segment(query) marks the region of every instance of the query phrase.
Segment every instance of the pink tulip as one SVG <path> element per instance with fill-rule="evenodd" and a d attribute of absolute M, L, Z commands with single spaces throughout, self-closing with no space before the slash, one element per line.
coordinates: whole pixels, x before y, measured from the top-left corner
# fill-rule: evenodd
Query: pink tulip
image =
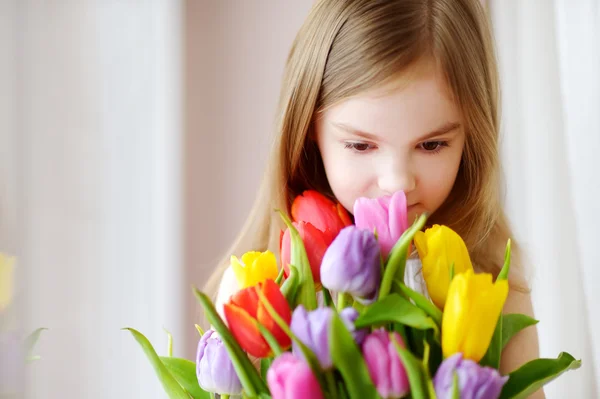
<path fill-rule="evenodd" d="M 355 201 L 354 208 L 355 225 L 359 228 L 377 232 L 380 248 L 383 256 L 386 257 L 401 236 L 408 227 L 407 202 L 404 192 L 399 191 L 390 196 L 386 196 L 373 199 L 363 197 L 359 198 Z"/>
<path fill-rule="evenodd" d="M 273 399 L 302 399 L 306 398 L 317 399 L 322 399 L 324 397 L 317 379 L 308 365 L 302 360 L 296 357 L 291 352 L 285 352 L 274 360 L 267 373 L 267 382 Z"/>
<path fill-rule="evenodd" d="M 362 351 L 371 378 L 380 396 L 385 399 L 392 398 L 400 398 L 408 394 L 410 388 L 407 375 L 403 364 L 395 347 L 389 337 L 389 333 L 383 329 L 379 329 L 372 332 L 365 340 L 362 345 Z M 400 335 L 396 332 L 393 332 L 394 338 L 402 348 L 406 347 Z"/>

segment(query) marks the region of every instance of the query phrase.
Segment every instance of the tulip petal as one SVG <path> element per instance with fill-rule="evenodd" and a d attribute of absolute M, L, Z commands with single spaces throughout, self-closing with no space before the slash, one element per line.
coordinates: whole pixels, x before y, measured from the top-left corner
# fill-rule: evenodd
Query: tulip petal
<path fill-rule="evenodd" d="M 454 270 L 456 275 L 473 269 L 466 245 L 460 236 L 447 226 L 434 225 L 423 233 L 420 232 L 415 235 L 415 244 L 423 266 L 422 271 L 427 287 L 430 296 L 438 308 L 443 309 L 448 293 L 448 287 L 450 283 L 450 268 L 452 263 L 454 263 Z"/>
<path fill-rule="evenodd" d="M 310 223 L 318 229 L 322 231 L 329 229 L 334 231 L 338 231 L 349 224 L 350 219 L 345 210 L 337 204 L 318 192 L 313 190 L 307 190 L 301 195 L 295 198 L 291 208 L 292 219 L 297 222 L 302 221 Z"/>
<path fill-rule="evenodd" d="M 323 232 L 311 224 L 306 222 L 293 222 L 304 244 L 314 281 L 318 284 L 321 282 L 320 273 L 322 260 L 325 253 L 333 238 L 329 231 Z M 282 263 L 287 277 L 289 274 L 289 266 L 291 254 L 291 235 L 289 229 L 286 229 L 282 239 L 281 254 Z"/>
<path fill-rule="evenodd" d="M 291 311 L 287 301 L 281 292 L 279 286 L 272 280 L 266 280 L 265 282 L 260 284 L 258 288 L 262 290 L 263 293 L 280 317 L 289 325 L 291 321 Z M 287 349 L 291 344 L 291 339 L 277 324 L 269 314 L 263 303 L 259 302 L 257 312 L 257 319 L 276 339 L 283 349 Z"/>
<path fill-rule="evenodd" d="M 487 350 L 508 293 L 508 282 L 504 280 L 493 282 L 491 274 L 475 274 L 471 269 L 454 278 L 450 285 L 442 322 L 442 346 L 444 357 L 448 357 L 457 352 L 462 352 L 465 359 L 470 359 L 478 363 Z"/>
<path fill-rule="evenodd" d="M 408 228 L 407 200 L 403 191 L 398 191 L 392 195 L 389 204 L 389 230 L 392 237 L 400 237 Z"/>
<path fill-rule="evenodd" d="M 257 318 L 257 310 L 259 302 L 259 299 L 253 286 L 239 291 L 232 295 L 230 301 L 231 304 L 243 309 L 253 318 Z"/>
<path fill-rule="evenodd" d="M 273 399 L 301 399 L 305 398 L 318 399 L 324 398 L 317 378 L 307 364 L 290 353 L 286 352 L 276 358 L 267 372 L 267 379 L 270 391 Z"/>
<path fill-rule="evenodd" d="M 256 320 L 243 309 L 237 306 L 229 304 L 224 304 L 224 311 L 230 331 L 236 340 L 244 350 L 254 357 L 261 358 L 267 357 L 271 355 L 271 349 L 268 344 L 262 336 L 256 324 Z"/>

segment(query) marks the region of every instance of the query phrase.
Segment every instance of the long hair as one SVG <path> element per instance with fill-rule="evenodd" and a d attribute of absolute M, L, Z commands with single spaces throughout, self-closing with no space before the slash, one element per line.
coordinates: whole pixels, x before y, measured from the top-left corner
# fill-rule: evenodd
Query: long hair
<path fill-rule="evenodd" d="M 281 223 L 274 209 L 289 210 L 294 197 L 308 189 L 314 189 L 333 198 L 317 146 L 310 138 L 316 115 L 321 111 L 345 99 L 398 78 L 425 57 L 432 59 L 443 74 L 453 99 L 464 116 L 466 137 L 464 151 L 455 184 L 447 200 L 430 218 L 428 222 L 448 225 L 463 237 L 476 269 L 497 274 L 503 262 L 505 246 L 511 232 L 502 208 L 498 146 L 498 109 L 499 97 L 497 69 L 491 31 L 486 13 L 479 0 L 321 0 L 316 2 L 296 37 L 288 57 L 281 89 L 276 134 L 269 163 L 254 206 L 244 227 L 223 261 L 208 281 L 205 289 L 214 294 L 231 254 L 239 255 L 250 250 L 278 252 Z M 518 250 L 513 242 L 513 258 L 518 262 Z"/>

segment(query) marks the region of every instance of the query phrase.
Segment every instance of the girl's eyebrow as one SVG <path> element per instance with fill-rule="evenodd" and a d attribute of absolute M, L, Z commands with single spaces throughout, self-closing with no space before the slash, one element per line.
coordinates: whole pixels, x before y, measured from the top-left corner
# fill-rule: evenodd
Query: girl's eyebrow
<path fill-rule="evenodd" d="M 337 128 L 347 132 L 354 135 L 365 138 L 366 139 L 374 141 L 383 141 L 382 138 L 374 134 L 366 132 L 360 130 L 340 122 L 332 122 L 332 125 Z"/>
<path fill-rule="evenodd" d="M 357 136 L 362 137 L 369 140 L 376 141 L 383 141 L 382 138 L 374 134 L 366 132 L 360 130 L 340 122 L 333 122 L 331 124 L 337 128 Z M 428 139 L 434 137 L 448 133 L 457 129 L 461 127 L 461 124 L 458 122 L 448 122 L 436 129 L 430 132 L 417 141 L 423 141 Z"/>
<path fill-rule="evenodd" d="M 462 125 L 458 122 L 448 122 L 446 123 L 440 127 L 420 138 L 419 141 L 423 141 L 428 139 L 448 133 L 457 129 Z"/>

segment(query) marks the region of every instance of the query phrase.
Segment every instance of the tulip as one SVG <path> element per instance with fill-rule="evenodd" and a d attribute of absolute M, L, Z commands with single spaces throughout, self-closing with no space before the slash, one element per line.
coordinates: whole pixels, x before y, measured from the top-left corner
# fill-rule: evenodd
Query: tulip
<path fill-rule="evenodd" d="M 410 389 L 407 375 L 404 366 L 392 341 L 390 340 L 389 333 L 383 329 L 373 331 L 369 336 L 367 336 L 362 346 L 362 352 L 370 375 L 379 395 L 383 398 L 400 398 L 406 395 Z M 405 348 L 405 345 L 401 337 L 397 332 L 393 332 L 394 338 L 401 347 Z"/>
<path fill-rule="evenodd" d="M 309 223 L 318 229 L 324 232 L 328 231 L 332 233 L 332 240 L 337 233 L 345 227 L 352 224 L 350 217 L 341 204 L 332 201 L 318 192 L 313 190 L 308 190 L 295 198 L 291 208 L 291 212 L 293 221 L 301 221 Z"/>
<path fill-rule="evenodd" d="M 463 360 L 462 354 L 458 353 L 443 361 L 438 370 L 433 380 L 434 388 L 438 399 L 451 399 L 453 396 L 453 382 L 455 372 L 458 378 L 458 385 L 461 399 L 497 399 L 500 395 L 503 386 L 508 380 L 509 376 L 501 376 L 497 370 L 490 367 L 483 367 L 471 360 Z"/>
<path fill-rule="evenodd" d="M 197 350 L 196 363 L 196 373 L 199 385 L 203 390 L 224 395 L 239 395 L 242 391 L 242 386 L 226 349 L 222 341 L 214 330 L 208 330 L 200 339 Z"/>
<path fill-rule="evenodd" d="M 371 199 L 362 197 L 357 199 L 354 204 L 354 214 L 356 226 L 362 229 L 366 229 L 372 232 L 376 231 L 383 256 L 387 257 L 393 247 L 404 232 L 408 227 L 407 205 L 405 193 L 399 190 L 391 196 L 387 196 Z"/>
<path fill-rule="evenodd" d="M 298 231 L 305 248 L 315 283 L 320 284 L 320 271 L 322 258 L 327 248 L 340 231 L 345 227 L 352 224 L 350 217 L 347 212 L 340 204 L 336 203 L 314 190 L 307 190 L 295 198 L 291 207 L 291 212 L 294 225 Z M 285 271 L 285 275 L 289 276 L 289 267 L 291 252 L 291 235 L 288 228 L 280 237 L 280 246 L 282 265 Z"/>
<path fill-rule="evenodd" d="M 231 264 L 240 288 L 246 288 L 255 285 L 268 279 L 274 280 L 278 277 L 277 262 L 275 255 L 269 251 L 261 252 L 251 251 L 243 254 L 241 261 L 235 256 L 231 256 Z"/>
<path fill-rule="evenodd" d="M 293 222 L 303 242 L 306 251 L 314 282 L 320 284 L 321 280 L 320 275 L 320 271 L 323 257 L 332 239 L 330 235 L 318 229 L 311 224 L 306 222 Z M 281 254 L 282 264 L 286 276 L 290 275 L 289 265 L 291 257 L 291 233 L 287 228 L 281 240 Z"/>
<path fill-rule="evenodd" d="M 319 382 L 306 362 L 296 357 L 291 352 L 285 352 L 274 360 L 267 373 L 267 381 L 270 392 L 273 399 L 306 399 L 304 398 L 319 399 L 324 398 Z"/>
<path fill-rule="evenodd" d="M 508 294 L 508 280 L 498 280 L 493 284 L 491 274 L 475 274 L 471 269 L 454 277 L 450 285 L 442 320 L 442 349 L 445 358 L 459 352 L 463 353 L 464 358 L 479 362 L 487 350 L 501 312 Z"/>
<path fill-rule="evenodd" d="M 450 269 L 453 262 L 455 275 L 462 273 L 468 270 L 473 270 L 468 251 L 464 242 L 460 236 L 447 226 L 435 225 L 424 232 L 417 232 L 414 239 L 415 245 L 422 263 L 422 271 L 423 277 L 426 283 L 429 295 L 438 308 L 443 309 L 448 292 L 448 287 L 450 283 Z"/>
<path fill-rule="evenodd" d="M 15 257 L 9 257 L 2 253 L 0 253 L 0 313 L 11 304 L 13 297 L 13 281 Z"/>
<path fill-rule="evenodd" d="M 239 291 L 232 296 L 228 303 L 224 304 L 224 312 L 230 331 L 242 348 L 254 357 L 261 358 L 272 356 L 272 351 L 268 344 L 259 331 L 257 323 L 262 324 L 274 337 L 283 349 L 289 348 L 291 341 L 289 337 L 276 323 L 269 314 L 265 307 L 259 299 L 258 290 L 263 293 L 279 316 L 289 325 L 291 318 L 291 311 L 287 301 L 281 292 L 278 285 L 272 280 L 268 279 L 263 283 L 259 283 L 255 286 L 249 287 Z"/>
<path fill-rule="evenodd" d="M 381 277 L 380 255 L 379 246 L 373 233 L 367 230 L 362 230 L 353 225 L 343 229 L 329 247 L 326 252 L 321 265 L 321 281 L 326 288 L 339 293 L 347 293 L 359 300 L 367 302 L 375 299 L 379 288 Z"/>
<path fill-rule="evenodd" d="M 333 364 L 330 352 L 329 343 L 329 330 L 334 312 L 333 308 L 327 307 L 318 308 L 308 313 L 303 305 L 299 305 L 294 311 L 292 315 L 292 319 L 290 327 L 295 336 L 315 354 L 322 368 L 325 370 L 332 368 Z M 340 317 L 359 345 L 367 334 L 366 330 L 357 330 L 354 326 L 354 321 L 358 316 L 358 312 L 352 308 L 347 308 L 340 312 Z M 292 345 L 294 354 L 304 360 L 304 356 L 298 345 L 294 342 Z"/>
<path fill-rule="evenodd" d="M 357 330 L 354 323 L 359 316 L 359 312 L 352 307 L 346 307 L 339 312 L 339 315 L 346 327 L 351 333 L 357 345 L 361 346 L 368 333 L 368 329 L 359 329 Z"/>

